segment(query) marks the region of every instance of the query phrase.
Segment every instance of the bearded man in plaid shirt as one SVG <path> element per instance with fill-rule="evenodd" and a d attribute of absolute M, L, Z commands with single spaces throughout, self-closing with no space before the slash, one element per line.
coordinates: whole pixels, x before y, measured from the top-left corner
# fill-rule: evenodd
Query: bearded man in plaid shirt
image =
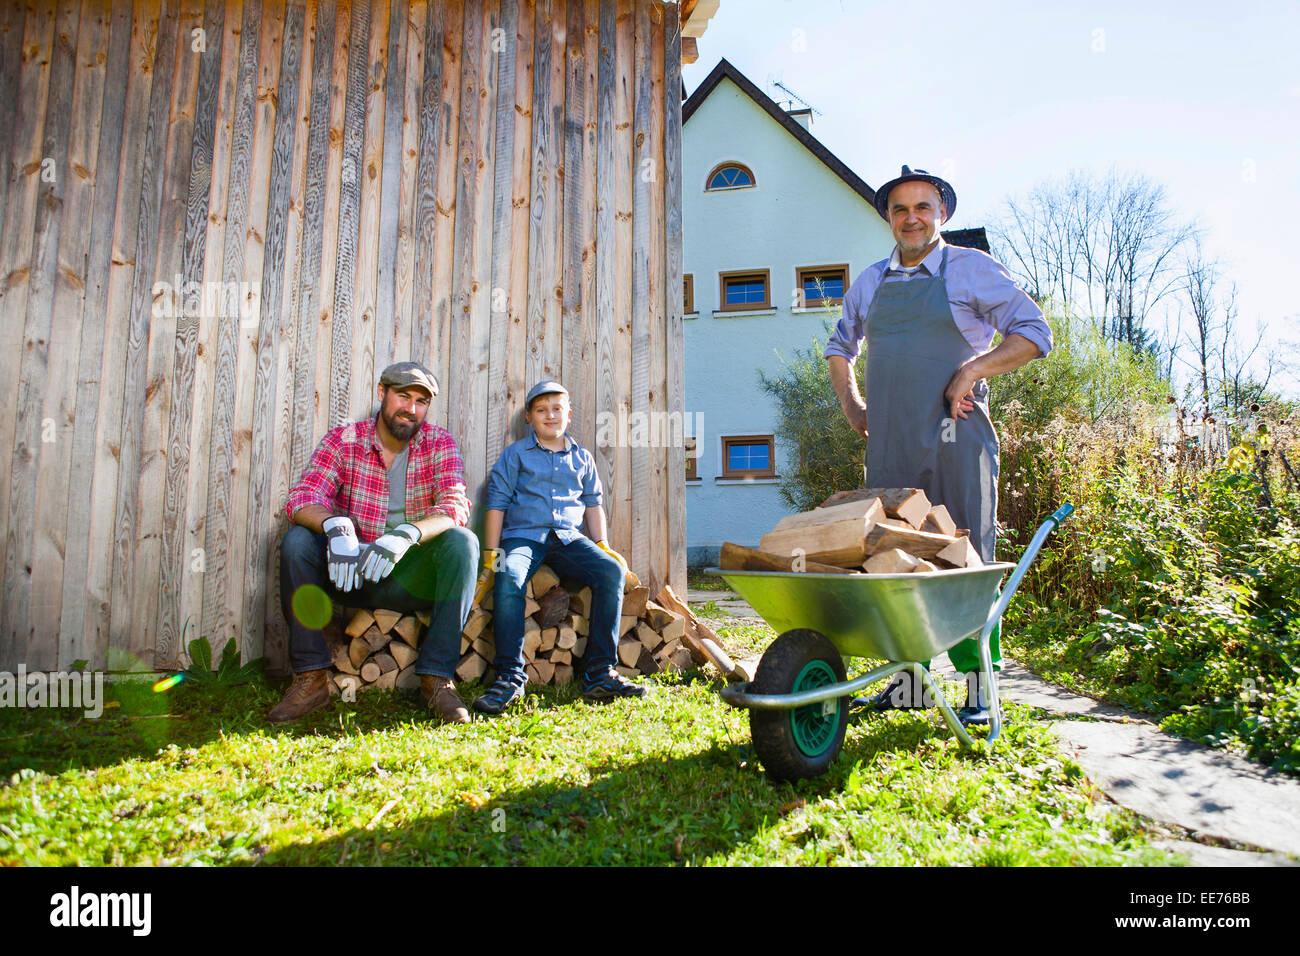
<path fill-rule="evenodd" d="M 353 606 L 409 611 L 430 610 L 430 619 L 415 666 L 425 704 L 441 721 L 469 723 L 468 711 L 454 688 L 453 677 L 459 658 L 461 632 L 472 609 L 479 559 L 479 541 L 466 527 L 470 510 L 461 455 L 449 431 L 424 421 L 438 386 L 431 372 L 416 362 L 401 362 L 385 368 L 376 390 L 382 406 L 376 418 L 339 426 L 326 433 L 287 500 L 286 511 L 293 523 L 282 541 L 280 576 L 282 608 L 290 629 L 290 651 L 294 680 L 282 701 L 267 716 L 272 723 L 290 722 L 330 704 L 328 677 L 333 663 L 321 630 L 301 620 L 294 603 L 304 588 L 317 587 L 333 600 Z M 318 603 L 298 598 L 298 608 Z"/>

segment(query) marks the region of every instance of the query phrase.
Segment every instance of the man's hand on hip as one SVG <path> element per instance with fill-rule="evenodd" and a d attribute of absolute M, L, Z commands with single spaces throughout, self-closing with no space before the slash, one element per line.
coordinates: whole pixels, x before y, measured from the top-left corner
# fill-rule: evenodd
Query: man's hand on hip
<path fill-rule="evenodd" d="M 418 543 L 421 537 L 419 529 L 412 525 L 404 523 L 367 545 L 361 560 L 360 574 L 367 580 L 376 583 L 389 575 L 396 565 L 412 546 Z"/>
<path fill-rule="evenodd" d="M 361 550 L 353 522 L 347 516 L 332 516 L 322 522 L 322 528 L 328 537 L 327 548 L 327 559 L 328 575 L 331 582 L 339 591 L 347 592 L 362 586 L 359 564 L 361 559 Z"/>

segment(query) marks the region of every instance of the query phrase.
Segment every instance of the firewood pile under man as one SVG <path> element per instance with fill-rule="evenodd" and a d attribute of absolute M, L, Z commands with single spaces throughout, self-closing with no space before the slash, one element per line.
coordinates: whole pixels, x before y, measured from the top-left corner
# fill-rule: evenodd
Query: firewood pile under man
<path fill-rule="evenodd" d="M 1040 309 L 997 260 L 979 250 L 946 244 L 939 229 L 956 211 L 955 189 L 942 178 L 903 165 L 901 174 L 876 192 L 876 209 L 890 226 L 897 244 L 889 258 L 871 265 L 858 276 L 843 299 L 842 317 L 825 349 L 831 379 L 847 419 L 866 442 L 864 485 L 879 487 L 922 488 L 934 504 L 944 504 L 958 526 L 970 529 L 970 538 L 984 562 L 994 561 L 999 445 L 988 410 L 988 378 L 1014 370 L 1050 352 L 1053 337 Z M 988 691 L 979 677 L 978 641 L 970 638 L 948 651 L 954 667 L 967 676 L 967 699 L 958 715 L 964 724 L 988 724 Z M 854 702 L 878 710 L 925 707 L 928 703 L 910 671 L 904 671 L 873 700 Z M 852 370 L 866 343 L 865 403 Z M 991 647 L 994 669 L 1000 669 L 999 630 L 993 630 Z M 995 333 L 1002 334 L 1002 343 L 990 349 Z"/>

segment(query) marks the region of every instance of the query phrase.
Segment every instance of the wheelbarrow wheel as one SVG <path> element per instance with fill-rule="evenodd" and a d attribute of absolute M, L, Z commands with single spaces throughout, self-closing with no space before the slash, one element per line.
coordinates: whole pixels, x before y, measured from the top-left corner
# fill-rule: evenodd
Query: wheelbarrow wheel
<path fill-rule="evenodd" d="M 823 773 L 837 757 L 842 746 L 848 722 L 847 699 L 836 699 L 793 709 L 749 711 L 754 751 L 772 780 L 787 781 L 815 777 Z M 750 691 L 756 694 L 788 694 L 842 682 L 846 679 L 843 659 L 835 647 L 824 635 L 812 629 L 796 629 L 782 633 L 761 657 Z"/>

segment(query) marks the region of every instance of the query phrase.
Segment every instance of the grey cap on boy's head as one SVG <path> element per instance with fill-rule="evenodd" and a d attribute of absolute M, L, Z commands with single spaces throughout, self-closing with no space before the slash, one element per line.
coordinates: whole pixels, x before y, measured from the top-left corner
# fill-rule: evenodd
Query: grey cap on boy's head
<path fill-rule="evenodd" d="M 393 363 L 385 368 L 380 379 L 381 384 L 395 388 L 400 388 L 414 385 L 430 392 L 431 397 L 438 395 L 438 385 L 434 376 L 429 370 L 419 363 L 410 361 Z"/>
<path fill-rule="evenodd" d="M 566 388 L 557 382 L 547 380 L 540 382 L 533 386 L 527 394 L 525 404 L 525 409 L 530 408 L 533 401 L 538 396 L 557 393 L 565 395 L 569 394 Z"/>

